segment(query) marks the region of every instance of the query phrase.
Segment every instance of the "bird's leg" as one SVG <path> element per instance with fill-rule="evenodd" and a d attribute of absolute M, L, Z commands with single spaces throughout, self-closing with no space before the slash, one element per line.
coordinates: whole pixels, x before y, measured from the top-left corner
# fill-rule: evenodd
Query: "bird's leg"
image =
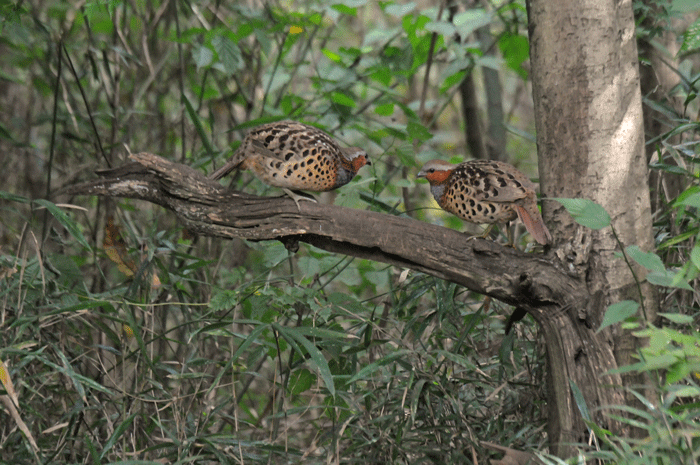
<path fill-rule="evenodd" d="M 489 224 L 485 230 L 481 235 L 471 235 L 467 238 L 468 242 L 470 240 L 477 239 L 475 238 L 487 239 L 494 226 L 494 224 Z"/>
<path fill-rule="evenodd" d="M 485 230 L 480 237 L 484 239 L 488 238 L 489 235 L 493 229 L 495 225 L 495 223 L 491 223 L 493 224 L 489 224 Z"/>
<path fill-rule="evenodd" d="M 512 248 L 516 249 L 518 249 L 517 248 L 514 241 L 515 241 L 515 230 L 517 226 L 513 225 L 509 223 L 505 223 L 506 231 L 507 234 L 508 246 L 514 247 Z"/>
<path fill-rule="evenodd" d="M 299 201 L 303 200 L 310 201 L 316 203 L 317 201 L 316 199 L 308 194 L 298 191 L 294 191 L 283 187 L 283 190 L 295 203 L 297 207 L 298 211 L 300 211 Z"/>

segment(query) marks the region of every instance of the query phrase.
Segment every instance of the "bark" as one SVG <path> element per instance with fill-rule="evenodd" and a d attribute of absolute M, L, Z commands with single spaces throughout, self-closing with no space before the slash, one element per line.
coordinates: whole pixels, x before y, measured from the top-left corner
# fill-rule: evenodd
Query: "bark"
<path fill-rule="evenodd" d="M 488 67 L 482 67 L 484 90 L 486 98 L 487 130 L 487 136 L 486 145 L 489 159 L 509 162 L 506 150 L 507 133 L 505 127 L 505 117 L 503 109 L 503 95 L 499 71 Z M 476 30 L 476 35 L 482 46 L 482 49 L 486 50 L 485 55 L 495 55 L 495 47 L 489 44 L 494 41 L 490 31 L 490 24 Z"/>
<path fill-rule="evenodd" d="M 680 47 L 675 35 L 666 22 L 658 22 L 666 15 L 665 8 L 670 6 L 670 2 L 666 4 L 646 1 L 645 5 L 649 8 L 648 16 L 642 19 L 640 27 L 648 30 L 660 28 L 659 33 L 640 37 L 638 41 L 640 61 L 640 79 L 642 94 L 645 98 L 668 108 L 681 118 L 683 113 L 683 96 L 673 90 L 682 82 L 676 70 L 678 66 L 677 55 Z M 650 174 L 650 184 L 652 188 L 652 202 L 654 211 L 665 202 L 673 201 L 685 188 L 684 176 L 668 172 L 652 170 Z M 656 110 L 650 106 L 643 105 L 646 140 L 655 139 L 676 126 L 677 122 L 673 121 L 665 114 Z M 676 164 L 676 160 L 664 149 L 661 139 L 646 146 L 647 161 L 651 161 L 660 150 L 662 157 L 658 161 L 669 164 Z M 680 136 L 674 136 L 664 141 L 674 145 L 681 142 Z"/>
<path fill-rule="evenodd" d="M 288 197 L 259 197 L 230 191 L 191 168 L 148 153 L 131 155 L 136 162 L 115 169 L 100 171 L 101 179 L 63 188 L 57 195 L 98 195 L 146 200 L 172 210 L 188 229 L 199 234 L 223 238 L 241 238 L 249 240 L 278 240 L 294 251 L 302 241 L 332 252 L 374 260 L 423 272 L 460 284 L 470 289 L 514 305 L 532 309 L 555 304 L 565 298 L 567 305 L 571 305 L 569 294 L 578 287 L 576 281 L 545 258 L 504 247 L 491 241 L 474 238 L 470 240 L 461 232 L 404 217 L 317 203 L 300 202 L 300 209 Z"/>
<path fill-rule="evenodd" d="M 539 158 L 539 172 L 544 197 L 589 198 L 602 205 L 611 216 L 613 226 L 624 246 L 636 244 L 646 251 L 652 248 L 651 221 L 634 21 L 630 0 L 618 2 L 593 0 L 578 2 L 552 2 L 548 0 L 529 0 L 528 7 L 533 89 Z M 587 295 L 594 296 L 582 315 L 560 315 L 556 328 L 560 334 L 577 333 L 582 341 L 589 341 L 592 345 L 581 345 L 574 354 L 565 335 L 559 344 L 547 345 L 551 363 L 564 363 L 567 377 L 558 379 L 556 367 L 551 367 L 550 384 L 557 396 L 554 417 L 563 422 L 557 428 L 550 421 L 550 435 L 559 432 L 559 437 L 549 438 L 556 444 L 566 439 L 564 431 L 570 430 L 579 438 L 585 429 L 578 409 L 572 401 L 570 392 L 563 392 L 571 380 L 581 390 L 589 410 L 605 405 L 625 404 L 621 389 L 602 389 L 604 381 L 591 368 L 600 364 L 612 368 L 625 363 L 634 348 L 630 338 L 612 331 L 603 331 L 604 338 L 594 334 L 608 305 L 626 299 L 640 300 L 632 274 L 623 260 L 614 256 L 620 250 L 610 227 L 593 232 L 575 223 L 557 202 L 543 202 L 543 210 L 555 238 L 554 253 L 565 266 L 585 282 Z M 643 286 L 643 296 L 646 307 L 655 308 L 655 297 L 648 286 Z M 620 423 L 610 422 L 602 425 L 624 435 L 629 433 Z M 567 456 L 574 452 L 573 448 L 562 445 L 552 451 L 559 456 Z M 643 269 L 635 268 L 636 275 L 643 279 Z M 545 328 L 546 334 L 555 328 Z"/>
<path fill-rule="evenodd" d="M 531 313 L 544 329 L 552 382 L 550 437 L 556 450 L 562 442 L 584 441 L 586 432 L 569 389 L 569 379 L 583 386 L 586 379 L 598 379 L 585 392 L 590 410 L 599 406 L 598 399 L 614 399 L 604 385 L 620 385 L 619 376 L 613 375 L 601 379 L 600 374 L 614 367 L 609 333 L 594 333 L 599 322 L 591 319 L 599 305 L 600 293 L 591 298 L 584 280 L 573 274 L 553 256 L 528 254 L 482 239 L 467 240 L 461 232 L 403 217 L 335 206 L 302 202 L 299 209 L 287 198 L 265 198 L 230 192 L 192 168 L 171 162 L 152 154 L 143 153 L 131 156 L 137 161 L 116 169 L 100 172 L 102 179 L 64 188 L 59 194 L 126 197 L 150 201 L 173 211 L 186 227 L 200 234 L 225 238 L 244 238 L 250 240 L 278 240 L 294 251 L 302 241 L 329 251 L 382 262 L 423 272 L 464 286 L 471 290 L 519 307 Z M 600 425 L 606 425 L 604 418 L 594 411 L 594 418 Z"/>
<path fill-rule="evenodd" d="M 473 158 L 478 159 L 486 159 L 488 155 L 481 125 L 481 119 L 479 115 L 479 110 L 473 73 L 469 72 L 460 83 L 459 92 L 460 90 L 462 114 L 465 126 L 465 138 L 466 144 Z"/>

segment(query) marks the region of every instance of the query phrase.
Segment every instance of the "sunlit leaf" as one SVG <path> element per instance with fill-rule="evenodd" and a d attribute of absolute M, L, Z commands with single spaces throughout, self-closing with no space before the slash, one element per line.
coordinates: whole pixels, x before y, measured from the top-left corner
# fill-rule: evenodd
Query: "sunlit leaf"
<path fill-rule="evenodd" d="M 389 102 L 391 103 L 388 103 L 376 106 L 374 110 L 375 113 L 381 116 L 391 116 L 394 112 L 394 103 Z"/>
<path fill-rule="evenodd" d="M 456 30 L 455 26 L 451 23 L 447 21 L 431 21 L 425 25 L 425 30 L 432 32 L 448 37 L 453 35 Z"/>
<path fill-rule="evenodd" d="M 623 321 L 635 315 L 639 307 L 637 302 L 629 300 L 618 302 L 609 306 L 606 311 L 602 323 L 596 332 L 599 332 L 606 327 Z"/>
<path fill-rule="evenodd" d="M 453 19 L 453 23 L 458 33 L 461 37 L 466 38 L 476 30 L 490 23 L 492 18 L 491 14 L 482 9 L 474 8 L 470 8 L 456 14 Z"/>
<path fill-rule="evenodd" d="M 700 244 L 696 244 L 693 248 L 691 252 L 690 257 L 692 262 L 696 267 L 696 268 L 700 269 Z"/>
<path fill-rule="evenodd" d="M 649 283 L 656 285 L 667 287 L 675 287 L 692 291 L 693 289 L 685 280 L 683 274 L 668 270 L 661 271 L 654 271 L 647 274 L 646 278 Z"/>
<path fill-rule="evenodd" d="M 693 207 L 698 208 L 700 208 L 700 193 L 692 193 L 694 194 L 688 196 L 679 202 L 677 203 L 679 204 Z"/>
<path fill-rule="evenodd" d="M 626 253 L 635 261 L 650 271 L 665 272 L 666 269 L 660 257 L 652 252 L 644 252 L 636 245 L 626 247 Z"/>
<path fill-rule="evenodd" d="M 694 319 L 691 315 L 687 315 L 675 313 L 661 313 L 661 312 L 657 314 L 675 323 L 680 324 L 689 324 L 693 323 Z"/>
<path fill-rule="evenodd" d="M 341 57 L 337 54 L 325 48 L 323 50 L 322 48 L 322 53 L 330 60 L 334 62 L 339 63 L 341 62 Z"/>
<path fill-rule="evenodd" d="M 573 217 L 575 221 L 584 226 L 597 230 L 601 229 L 610 225 L 611 220 L 608 214 L 602 206 L 588 199 L 551 198 L 551 200 L 555 200 L 561 203 Z"/>
<path fill-rule="evenodd" d="M 700 18 L 687 28 L 683 35 L 683 40 L 680 51 L 683 53 L 700 48 Z"/>
<path fill-rule="evenodd" d="M 356 105 L 354 100 L 348 96 L 342 93 L 338 92 L 331 92 L 331 100 L 335 103 L 349 107 L 354 108 Z"/>
<path fill-rule="evenodd" d="M 204 67 L 211 66 L 214 56 L 213 51 L 204 45 L 200 45 L 193 48 L 192 52 L 192 56 L 195 63 L 198 69 Z"/>
<path fill-rule="evenodd" d="M 397 17 L 402 17 L 412 12 L 416 7 L 416 3 L 412 2 L 401 4 L 397 4 L 393 3 L 386 6 L 383 10 L 388 14 Z"/>

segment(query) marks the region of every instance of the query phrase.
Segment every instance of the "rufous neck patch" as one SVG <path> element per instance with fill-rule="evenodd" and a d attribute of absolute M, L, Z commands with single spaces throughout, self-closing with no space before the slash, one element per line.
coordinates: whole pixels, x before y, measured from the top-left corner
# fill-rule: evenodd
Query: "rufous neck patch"
<path fill-rule="evenodd" d="M 426 179 L 431 183 L 442 183 L 446 181 L 452 172 L 452 170 L 441 170 L 439 171 L 435 171 L 426 175 Z"/>

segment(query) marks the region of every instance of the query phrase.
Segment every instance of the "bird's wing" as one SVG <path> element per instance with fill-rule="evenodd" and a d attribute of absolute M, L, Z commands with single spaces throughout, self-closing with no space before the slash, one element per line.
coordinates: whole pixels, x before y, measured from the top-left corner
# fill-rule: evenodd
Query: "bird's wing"
<path fill-rule="evenodd" d="M 263 157 L 268 157 L 273 158 L 284 161 L 284 159 L 281 155 L 274 152 L 267 147 L 262 141 L 256 139 L 252 139 L 251 143 L 253 150 L 258 154 Z"/>
<path fill-rule="evenodd" d="M 493 187 L 489 189 L 488 196 L 486 194 L 483 190 L 479 189 L 476 192 L 474 196 L 477 200 L 486 200 L 494 202 L 514 202 L 526 198 L 528 194 L 521 188 L 510 186 L 504 186 L 502 187 Z"/>

